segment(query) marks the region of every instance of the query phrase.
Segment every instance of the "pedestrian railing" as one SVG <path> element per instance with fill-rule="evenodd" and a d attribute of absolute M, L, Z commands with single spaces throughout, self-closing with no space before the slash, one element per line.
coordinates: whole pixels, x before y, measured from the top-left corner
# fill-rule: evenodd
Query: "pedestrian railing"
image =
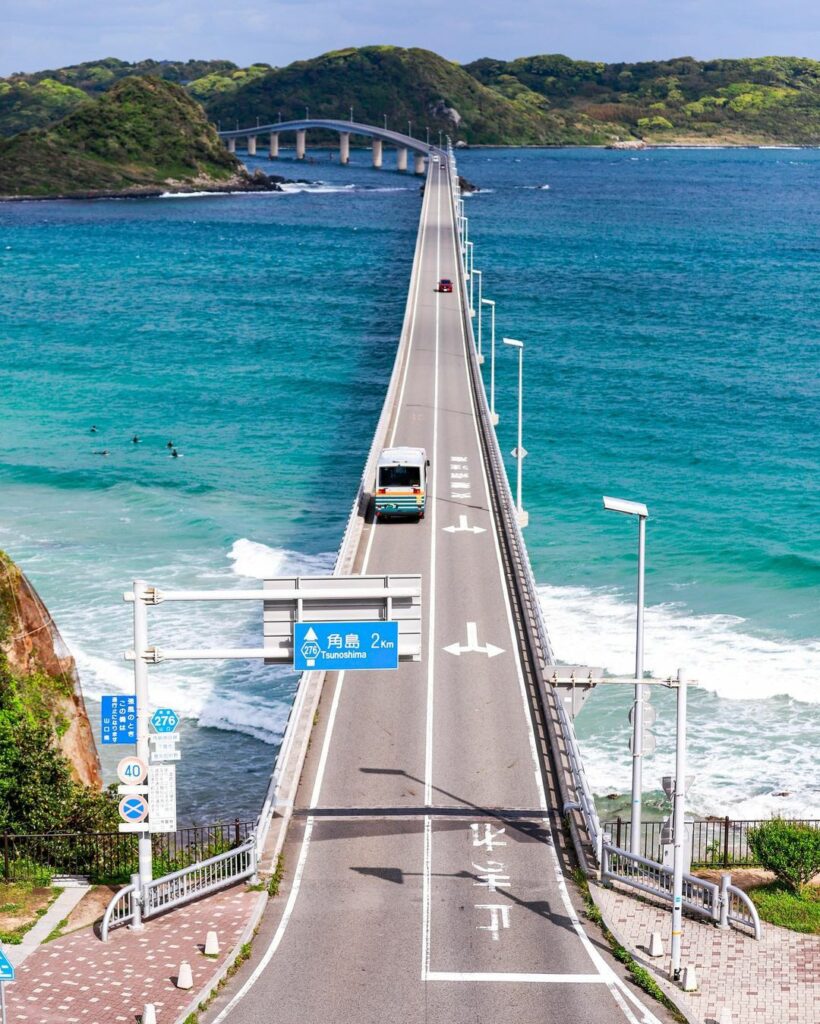
<path fill-rule="evenodd" d="M 754 904 L 744 892 L 731 884 L 731 875 L 722 875 L 721 885 L 684 873 L 682 893 L 683 907 L 691 913 L 704 917 L 720 927 L 728 928 L 732 925 L 749 928 L 757 940 L 761 935 L 760 921 Z M 673 870 L 659 863 L 629 852 L 604 841 L 601 845 L 601 880 L 619 883 L 671 903 L 673 896 Z"/>
<path fill-rule="evenodd" d="M 137 925 L 144 919 L 193 901 L 242 880 L 255 877 L 257 867 L 257 847 L 255 835 L 251 835 L 238 847 L 153 880 L 140 888 L 135 880 L 112 897 L 104 916 L 101 928 L 101 940 L 106 943 L 111 929 L 129 923 Z"/>
<path fill-rule="evenodd" d="M 723 818 L 698 819 L 686 824 L 692 851 L 692 863 L 706 867 L 722 867 L 761 866 L 748 842 L 748 831 L 763 824 L 766 820 L 733 819 L 727 816 Z M 640 850 L 643 856 L 656 860 L 661 856 L 663 821 L 643 821 L 641 827 Z M 631 826 L 629 821 L 618 817 L 604 822 L 604 828 L 613 836 L 616 847 L 631 848 Z M 820 828 L 820 820 L 808 819 L 788 819 L 795 823 Z"/>

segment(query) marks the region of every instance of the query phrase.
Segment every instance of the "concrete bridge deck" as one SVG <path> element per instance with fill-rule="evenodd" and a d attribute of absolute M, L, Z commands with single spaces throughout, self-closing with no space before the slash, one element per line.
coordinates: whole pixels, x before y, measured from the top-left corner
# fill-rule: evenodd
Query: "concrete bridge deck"
<path fill-rule="evenodd" d="M 388 443 L 426 447 L 431 463 L 426 520 L 365 525 L 354 558 L 355 572 L 421 572 L 424 580 L 424 653 L 422 662 L 402 664 L 398 672 L 332 674 L 326 680 L 285 848 L 285 887 L 269 906 L 250 960 L 202 1018 L 241 1024 L 321 1022 L 483 1024 L 500 1021 L 617 1024 L 655 1021 L 616 972 L 599 942 L 585 933 L 562 873 L 553 826 L 560 817 L 543 749 L 544 725 L 529 681 L 532 673 L 515 603 L 478 416 L 448 163 L 445 159 L 429 166 L 402 342 L 398 395 L 389 412 Z M 444 276 L 458 283 L 453 294 L 439 294 L 434 286 Z"/>

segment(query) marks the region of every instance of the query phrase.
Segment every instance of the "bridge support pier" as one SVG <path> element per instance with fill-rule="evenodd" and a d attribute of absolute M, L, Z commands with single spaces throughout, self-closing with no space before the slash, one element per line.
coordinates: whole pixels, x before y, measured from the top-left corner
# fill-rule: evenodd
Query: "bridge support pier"
<path fill-rule="evenodd" d="M 349 164 L 350 137 L 350 133 L 346 132 L 341 132 L 339 138 L 339 144 L 340 164 L 345 165 Z"/>
<path fill-rule="evenodd" d="M 374 168 L 381 168 L 383 161 L 383 140 L 373 138 L 372 143 L 372 164 Z"/>
<path fill-rule="evenodd" d="M 270 132 L 269 149 L 269 159 L 277 159 L 279 155 L 279 134 L 274 132 Z"/>
<path fill-rule="evenodd" d="M 408 168 L 408 149 L 405 147 L 398 147 L 396 151 L 396 162 L 397 170 L 400 171 L 406 172 Z"/>
<path fill-rule="evenodd" d="M 301 129 L 296 131 L 296 160 L 305 160 L 306 144 L 306 129 Z"/>
<path fill-rule="evenodd" d="M 248 156 L 255 156 L 257 149 L 257 136 L 247 136 L 247 152 Z"/>
<path fill-rule="evenodd" d="M 417 175 L 423 175 L 425 172 L 425 160 L 423 154 L 418 154 L 414 154 L 414 173 Z"/>
<path fill-rule="evenodd" d="M 228 151 L 232 154 L 236 152 L 236 140 L 233 136 L 227 139 L 227 145 Z"/>

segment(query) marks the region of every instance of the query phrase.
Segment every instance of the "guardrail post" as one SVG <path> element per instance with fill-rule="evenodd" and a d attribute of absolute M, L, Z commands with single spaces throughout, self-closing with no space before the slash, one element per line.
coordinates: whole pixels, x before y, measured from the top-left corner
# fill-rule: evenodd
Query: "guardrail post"
<path fill-rule="evenodd" d="M 730 821 L 728 814 L 724 820 L 724 839 L 723 862 L 723 867 L 728 867 L 729 863 L 729 843 Z"/>
<path fill-rule="evenodd" d="M 719 911 L 717 925 L 720 929 L 726 930 L 730 927 L 728 918 L 730 897 L 729 891 L 729 887 L 731 883 L 731 874 L 722 873 L 720 881 L 719 904 Z"/>
<path fill-rule="evenodd" d="M 10 876 L 9 842 L 9 836 L 8 831 L 4 831 L 4 878 L 8 883 Z"/>
<path fill-rule="evenodd" d="M 131 885 L 135 887 L 135 891 L 131 895 L 133 910 L 132 923 L 130 927 L 134 931 L 139 931 L 143 930 L 144 926 L 142 922 L 142 908 L 141 904 L 142 898 L 142 891 L 140 887 L 140 874 L 131 874 Z"/>
<path fill-rule="evenodd" d="M 239 846 L 241 842 L 240 839 L 240 821 L 237 816 L 234 823 L 234 833 L 235 845 Z"/>
<path fill-rule="evenodd" d="M 622 848 L 622 828 L 623 822 L 621 816 L 618 816 L 616 820 L 616 840 L 615 845 L 620 848 Z"/>

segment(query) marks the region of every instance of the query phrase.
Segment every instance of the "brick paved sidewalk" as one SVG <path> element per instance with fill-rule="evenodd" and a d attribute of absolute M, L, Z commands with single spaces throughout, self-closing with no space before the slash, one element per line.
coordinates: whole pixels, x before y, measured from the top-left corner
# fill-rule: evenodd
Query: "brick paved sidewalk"
<path fill-rule="evenodd" d="M 820 937 L 800 934 L 762 922 L 763 937 L 759 942 L 735 929 L 724 931 L 707 922 L 684 916 L 682 943 L 682 966 L 695 966 L 699 987 L 697 992 L 684 993 L 675 986 L 673 1000 L 690 1019 L 705 1024 L 717 1024 L 721 1010 L 730 1010 L 732 1024 L 817 1024 L 820 1019 Z M 672 986 L 668 979 L 671 925 L 669 907 L 639 900 L 621 889 L 592 885 L 593 896 L 610 930 L 638 961 L 666 981 L 665 989 L 671 992 Z M 646 948 L 652 931 L 660 932 L 664 947 L 664 958 L 649 959 Z"/>
<path fill-rule="evenodd" d="M 146 923 L 144 931 L 137 933 L 121 927 L 112 932 L 108 943 L 104 945 L 89 927 L 41 946 L 17 969 L 16 980 L 6 986 L 9 1024 L 137 1024 L 145 1003 L 155 1003 L 158 1024 L 172 1024 L 205 984 L 215 978 L 242 933 L 260 896 L 240 885 Z M 194 985 L 192 990 L 178 990 L 173 983 L 182 960 L 191 963 Z M 202 951 L 208 930 L 216 930 L 220 945 L 219 958 L 206 958 Z"/>

